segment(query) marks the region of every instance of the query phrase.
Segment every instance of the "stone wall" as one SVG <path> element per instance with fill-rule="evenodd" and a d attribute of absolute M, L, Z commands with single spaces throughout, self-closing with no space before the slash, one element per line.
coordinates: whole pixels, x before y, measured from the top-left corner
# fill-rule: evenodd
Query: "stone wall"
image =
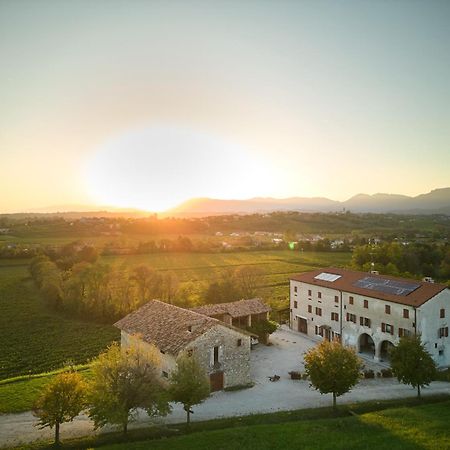
<path fill-rule="evenodd" d="M 220 371 L 224 371 L 224 388 L 235 386 L 245 385 L 251 382 L 250 373 L 250 336 L 243 334 L 218 324 L 199 337 L 187 347 L 186 351 L 192 349 L 199 362 L 208 374 Z M 214 367 L 214 347 L 219 347 L 219 364 Z M 240 339 L 240 345 L 237 344 Z"/>

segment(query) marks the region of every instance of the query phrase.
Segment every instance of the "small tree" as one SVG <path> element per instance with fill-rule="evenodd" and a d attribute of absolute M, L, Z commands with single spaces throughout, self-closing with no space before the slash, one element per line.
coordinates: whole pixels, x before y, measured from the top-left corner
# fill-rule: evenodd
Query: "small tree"
<path fill-rule="evenodd" d="M 391 349 L 390 356 L 391 367 L 394 374 L 401 383 L 408 384 L 417 389 L 417 395 L 420 399 L 421 393 L 421 387 L 429 384 L 434 378 L 436 371 L 436 366 L 430 354 L 425 349 L 421 341 L 420 336 L 414 336 L 410 337 L 405 337 L 401 338 L 399 344 L 395 347 Z"/>
<path fill-rule="evenodd" d="M 210 385 L 208 377 L 204 370 L 203 370 L 194 356 L 189 356 L 183 353 L 177 360 L 177 368 L 172 374 L 170 380 L 171 381 L 170 390 L 171 399 L 175 402 L 183 404 L 184 409 L 187 415 L 187 427 L 189 427 L 191 410 L 192 406 L 202 403 L 210 395 Z"/>
<path fill-rule="evenodd" d="M 304 357 L 305 365 L 305 370 L 310 379 L 312 386 L 322 394 L 333 393 L 333 408 L 336 409 L 336 397 L 343 395 L 358 383 L 362 366 L 361 362 L 353 350 L 343 346 L 338 341 L 330 342 L 325 340 L 315 347 L 307 352 Z"/>
<path fill-rule="evenodd" d="M 41 395 L 36 402 L 33 408 L 34 415 L 39 418 L 38 426 L 42 429 L 46 427 L 55 428 L 55 445 L 60 445 L 60 424 L 71 421 L 81 412 L 85 405 L 85 392 L 86 386 L 79 373 L 75 372 L 67 372 L 56 375 L 53 379 L 44 389 Z"/>
<path fill-rule="evenodd" d="M 250 327 L 247 327 L 247 330 L 258 335 L 259 339 L 266 344 L 268 343 L 268 336 L 276 331 L 279 325 L 275 322 L 270 320 L 265 319 L 254 322 Z"/>
<path fill-rule="evenodd" d="M 138 407 L 145 409 L 149 415 L 166 415 L 170 410 L 166 393 L 159 375 L 159 355 L 156 349 L 146 350 L 138 344 L 122 351 L 117 343 L 111 345 L 111 346 L 94 361 L 92 368 L 93 376 L 90 384 L 88 397 L 89 405 L 89 416 L 94 422 L 94 428 L 99 428 L 108 423 L 121 425 L 124 434 L 126 434 L 129 422 L 134 420 Z"/>

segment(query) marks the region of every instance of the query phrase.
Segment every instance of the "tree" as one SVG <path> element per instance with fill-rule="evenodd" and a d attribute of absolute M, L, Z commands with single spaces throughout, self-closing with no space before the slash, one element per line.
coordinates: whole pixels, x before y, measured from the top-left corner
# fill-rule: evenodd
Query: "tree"
<path fill-rule="evenodd" d="M 352 349 L 342 346 L 339 342 L 335 341 L 331 342 L 325 340 L 318 345 L 307 352 L 304 357 L 305 365 L 305 370 L 310 379 L 312 386 L 322 394 L 333 393 L 333 408 L 336 409 L 336 397 L 343 395 L 350 390 L 353 386 L 357 384 L 360 376 L 360 372 L 362 365 L 360 360 Z"/>
<path fill-rule="evenodd" d="M 124 434 L 126 434 L 129 422 L 134 420 L 138 407 L 145 409 L 150 416 L 168 414 L 170 409 L 168 403 L 166 393 L 159 375 L 159 352 L 153 347 L 147 350 L 141 345 L 137 344 L 121 351 L 119 345 L 114 343 L 94 361 L 92 368 L 92 379 L 88 389 L 89 416 L 93 421 L 96 429 L 101 427 L 108 423 L 121 425 Z"/>
<path fill-rule="evenodd" d="M 192 406 L 202 403 L 210 395 L 210 383 L 207 375 L 194 356 L 189 356 L 183 353 L 177 360 L 177 368 L 172 374 L 170 380 L 171 384 L 169 390 L 172 401 L 182 404 L 187 415 L 187 427 L 189 427 L 191 410 Z"/>
<path fill-rule="evenodd" d="M 140 265 L 133 268 L 132 273 L 131 279 L 134 280 L 138 288 L 139 296 L 139 303 L 142 305 L 147 301 L 151 300 L 151 296 L 159 297 L 161 284 L 161 278 L 157 272 L 149 266 L 145 265 Z"/>
<path fill-rule="evenodd" d="M 257 290 L 258 282 L 263 274 L 262 270 L 258 267 L 252 266 L 242 266 L 234 271 L 234 278 L 236 282 L 237 287 L 240 292 L 242 298 L 247 298 L 245 299 L 254 298 L 257 294 Z"/>
<path fill-rule="evenodd" d="M 177 276 L 173 271 L 169 271 L 162 275 L 161 286 L 161 295 L 163 300 L 170 304 L 172 304 L 178 290 L 179 285 L 179 281 Z"/>
<path fill-rule="evenodd" d="M 391 367 L 394 374 L 401 383 L 408 384 L 417 389 L 417 395 L 420 399 L 421 393 L 421 387 L 429 384 L 434 378 L 436 371 L 436 366 L 430 354 L 425 349 L 421 341 L 420 336 L 401 337 L 399 344 L 391 350 L 390 357 Z"/>
<path fill-rule="evenodd" d="M 55 428 L 55 445 L 60 445 L 60 424 L 71 421 L 81 412 L 85 405 L 85 392 L 86 386 L 79 373 L 75 372 L 67 372 L 56 375 L 53 379 L 45 388 L 41 395 L 38 399 L 33 408 L 34 415 L 39 418 L 38 426 L 42 429 L 46 427 Z"/>
<path fill-rule="evenodd" d="M 246 329 L 251 332 L 256 333 L 261 341 L 266 344 L 268 343 L 268 336 L 276 331 L 279 325 L 275 322 L 270 320 L 265 319 L 253 322 L 251 326 Z"/>

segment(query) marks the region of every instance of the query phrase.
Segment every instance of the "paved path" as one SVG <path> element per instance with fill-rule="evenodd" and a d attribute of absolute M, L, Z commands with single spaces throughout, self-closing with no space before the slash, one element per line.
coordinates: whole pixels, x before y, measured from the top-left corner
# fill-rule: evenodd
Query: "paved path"
<path fill-rule="evenodd" d="M 286 373 L 290 370 L 302 370 L 302 354 L 315 343 L 297 334 L 286 330 L 280 330 L 272 337 L 273 345 L 268 347 L 261 346 L 252 352 L 252 369 L 255 386 L 245 390 L 233 392 L 216 392 L 203 404 L 194 408 L 193 420 L 203 420 L 264 412 L 326 406 L 331 404 L 331 395 L 322 395 L 308 386 L 308 381 L 292 381 Z M 53 431 L 48 429 L 40 430 L 34 426 L 36 420 L 29 411 L 24 413 L 0 415 L 0 446 L 8 446 L 31 442 L 38 439 L 51 439 Z M 394 379 L 361 380 L 358 386 L 349 393 L 338 399 L 338 403 L 349 403 L 370 400 L 390 399 L 415 396 L 415 390 L 410 387 L 400 384 Z M 85 415 L 80 415 L 72 423 L 61 425 L 61 439 L 92 434 L 92 424 Z M 153 423 L 174 423 L 185 422 L 185 412 L 176 404 L 171 414 L 163 419 L 153 419 Z M 450 394 L 450 383 L 435 382 L 423 390 L 423 395 Z M 147 426 L 152 423 L 144 414 L 140 414 L 135 422 L 130 428 Z M 279 382 L 270 382 L 267 377 L 275 374 L 281 375 Z M 110 426 L 102 431 L 111 431 Z"/>

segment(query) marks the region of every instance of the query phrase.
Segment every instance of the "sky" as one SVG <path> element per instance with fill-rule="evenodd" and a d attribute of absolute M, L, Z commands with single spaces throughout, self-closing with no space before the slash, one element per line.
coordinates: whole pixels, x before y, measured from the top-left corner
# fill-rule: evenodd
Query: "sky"
<path fill-rule="evenodd" d="M 166 1 L 0 0 L 0 212 L 22 211 L 61 205 L 109 205 L 159 211 L 193 197 L 230 198 L 320 196 L 342 201 L 360 192 L 371 194 L 381 192 L 414 195 L 450 185 L 450 2 L 430 0 L 252 1 Z"/>

